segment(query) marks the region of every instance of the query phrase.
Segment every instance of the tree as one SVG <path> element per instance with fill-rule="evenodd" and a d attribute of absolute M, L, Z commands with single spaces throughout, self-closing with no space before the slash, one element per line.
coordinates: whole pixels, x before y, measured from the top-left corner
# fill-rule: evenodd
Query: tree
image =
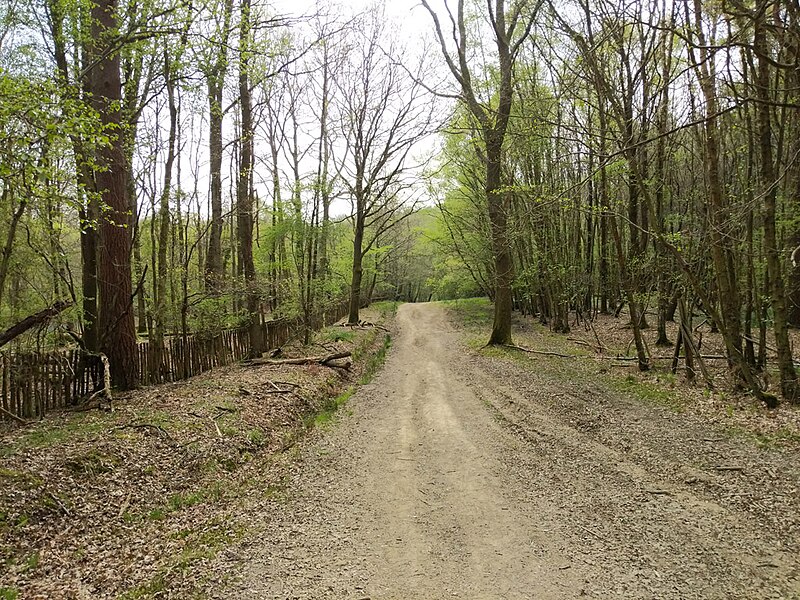
<path fill-rule="evenodd" d="M 221 23 L 217 26 L 213 34 L 214 46 L 205 49 L 206 56 L 201 57 L 200 67 L 206 77 L 207 83 L 209 111 L 209 173 L 210 177 L 209 194 L 211 227 L 209 233 L 205 275 L 207 291 L 218 291 L 223 274 L 222 243 L 223 221 L 222 196 L 223 128 L 223 93 L 228 64 L 228 42 L 231 26 L 233 4 L 232 0 L 225 0 L 222 5 Z"/>
<path fill-rule="evenodd" d="M 133 296 L 131 273 L 131 220 L 127 181 L 127 162 L 125 158 L 121 113 L 122 87 L 120 72 L 120 55 L 117 49 L 118 21 L 116 0 L 97 0 L 91 6 L 92 36 L 89 51 L 91 70 L 89 77 L 88 89 L 93 107 L 100 116 L 101 123 L 108 136 L 108 143 L 100 147 L 97 161 L 102 168 L 95 171 L 94 178 L 96 189 L 102 200 L 102 209 L 99 218 L 98 272 L 100 349 L 109 357 L 113 384 L 120 389 L 130 389 L 137 384 L 136 336 L 132 306 Z"/>
<path fill-rule="evenodd" d="M 386 27 L 382 12 L 375 9 L 365 16 L 363 38 L 350 50 L 349 59 L 336 81 L 339 92 L 338 116 L 341 135 L 346 149 L 337 159 L 339 175 L 350 196 L 352 204 L 353 243 L 348 323 L 356 323 L 359 319 L 364 257 L 382 233 L 392 227 L 408 213 L 401 210 L 407 185 L 405 180 L 416 166 L 410 162 L 410 154 L 415 144 L 430 132 L 433 116 L 432 99 L 420 81 L 401 66 L 401 50 L 396 44 L 386 50 L 381 46 Z M 417 74 L 421 73 L 422 65 L 418 65 Z"/>
<path fill-rule="evenodd" d="M 253 252 L 253 231 L 254 227 L 253 206 L 253 142 L 254 131 L 252 115 L 252 99 L 250 83 L 250 71 L 252 59 L 253 44 L 251 4 L 249 0 L 242 0 L 240 13 L 239 68 L 240 146 L 236 195 L 237 246 L 239 263 L 246 287 L 245 294 L 247 317 L 250 339 L 250 355 L 259 356 L 265 351 L 260 319 L 260 298 L 256 285 L 256 273 Z"/>
<path fill-rule="evenodd" d="M 514 91 L 514 68 L 522 46 L 530 34 L 538 8 L 534 2 L 524 0 L 507 4 L 506 0 L 497 0 L 487 3 L 487 16 L 496 52 L 496 67 L 498 71 L 496 87 L 489 91 L 486 98 L 481 98 L 473 83 L 475 79 L 469 64 L 470 43 L 463 0 L 458 0 L 457 15 L 453 15 L 447 2 L 445 6 L 453 26 L 454 50 L 449 49 L 438 15 L 426 0 L 422 0 L 423 5 L 431 15 L 444 58 L 460 89 L 459 99 L 465 104 L 477 122 L 483 138 L 482 158 L 485 164 L 485 186 L 494 260 L 494 324 L 488 344 L 512 344 L 511 326 L 513 266 L 508 227 L 509 197 L 504 185 L 503 164 L 503 144 L 511 113 Z"/>

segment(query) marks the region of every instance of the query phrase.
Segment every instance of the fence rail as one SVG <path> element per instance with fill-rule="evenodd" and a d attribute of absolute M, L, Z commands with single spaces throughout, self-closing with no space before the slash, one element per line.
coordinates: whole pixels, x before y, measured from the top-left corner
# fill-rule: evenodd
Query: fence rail
<path fill-rule="evenodd" d="M 0 353 L 0 421 L 16 418 L 26 419 L 43 417 L 48 411 L 72 406 L 104 385 L 104 372 L 100 357 L 76 349 L 39 353 Z M 246 358 L 249 351 L 249 332 L 247 328 L 220 331 L 217 335 L 195 334 L 168 338 L 160 351 L 149 341 L 138 342 L 136 358 L 139 387 L 186 379 L 217 367 L 228 365 Z M 306 324 L 302 317 L 291 319 L 281 319 L 262 322 L 262 332 L 267 347 L 276 348 L 303 334 Z M 339 302 L 311 315 L 307 326 L 316 330 L 334 323 L 347 313 L 347 302 Z"/>

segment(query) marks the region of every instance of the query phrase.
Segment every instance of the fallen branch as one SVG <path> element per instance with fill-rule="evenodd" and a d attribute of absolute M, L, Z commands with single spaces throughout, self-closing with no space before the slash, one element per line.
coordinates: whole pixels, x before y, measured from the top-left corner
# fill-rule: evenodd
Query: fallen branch
<path fill-rule="evenodd" d="M 103 386 L 79 399 L 75 406 L 72 410 L 76 412 L 83 412 L 96 407 L 91 404 L 93 401 L 98 400 L 97 407 L 98 409 L 100 406 L 99 398 L 104 397 L 110 406 L 112 399 L 110 383 L 111 379 L 110 374 L 110 364 L 106 355 L 102 353 L 92 355 L 99 357 L 104 367 L 103 382 Z"/>
<path fill-rule="evenodd" d="M 316 356 L 281 359 L 252 359 L 247 364 L 252 366 L 261 365 L 296 365 L 319 364 L 325 366 L 332 361 L 352 356 L 351 352 L 347 351 L 323 356 Z"/>
<path fill-rule="evenodd" d="M 503 344 L 504 347 L 521 351 L 528 353 L 536 354 L 540 355 L 553 356 L 564 358 L 579 358 L 578 356 L 572 355 L 568 355 L 560 353 L 548 351 L 543 351 L 535 350 L 523 347 L 510 344 Z"/>
<path fill-rule="evenodd" d="M 302 387 L 299 384 L 290 382 L 282 381 L 270 381 L 270 383 L 276 385 L 278 384 L 286 386 L 290 386 L 294 388 L 297 388 Z"/>
<path fill-rule="evenodd" d="M 58 507 L 65 516 L 69 517 L 71 516 L 71 512 L 68 508 L 56 495 L 49 491 L 47 491 L 46 494 Z"/>
<path fill-rule="evenodd" d="M 750 336 L 746 335 L 742 335 L 742 338 L 760 346 L 762 345 L 760 341 L 755 339 Z M 768 344 L 764 344 L 764 347 L 768 350 L 777 353 L 777 349 L 772 347 Z"/>
<path fill-rule="evenodd" d="M 714 466 L 713 469 L 717 471 L 727 471 L 740 472 L 744 470 L 744 467 L 740 466 L 728 466 L 721 465 L 717 466 Z"/>
<path fill-rule="evenodd" d="M 10 418 L 24 425 L 29 425 L 30 422 L 9 411 L 2 407 L 0 407 L 0 412 Z"/>
<path fill-rule="evenodd" d="M 211 418 L 209 418 L 215 429 L 218 437 L 220 439 L 224 438 L 223 437 L 223 435 L 215 419 L 223 413 L 221 413 L 215 417 Z"/>
<path fill-rule="evenodd" d="M 510 344 L 503 344 L 502 346 L 508 348 L 521 351 L 528 353 L 572 359 L 601 359 L 615 361 L 635 362 L 638 361 L 638 357 L 622 356 L 589 356 L 583 355 L 565 354 L 557 352 L 536 350 Z M 728 358 L 723 355 L 700 355 L 701 358 L 709 360 L 720 360 Z M 652 356 L 650 360 L 672 360 L 671 356 Z"/>
<path fill-rule="evenodd" d="M 155 430 L 157 435 L 169 441 L 173 445 L 177 445 L 175 441 L 172 437 L 162 426 L 149 423 L 128 423 L 130 424 L 121 425 L 112 429 L 112 431 L 117 431 L 127 429 L 136 429 Z"/>
<path fill-rule="evenodd" d="M 587 342 L 579 339 L 573 338 L 567 338 L 567 340 L 572 342 L 586 347 L 598 353 L 602 353 L 602 348 L 598 348 Z"/>
<path fill-rule="evenodd" d="M 62 301 L 55 302 L 52 306 L 51 306 L 23 319 L 0 334 L 0 348 L 4 345 L 35 326 L 45 323 L 74 304 L 70 301 Z"/>

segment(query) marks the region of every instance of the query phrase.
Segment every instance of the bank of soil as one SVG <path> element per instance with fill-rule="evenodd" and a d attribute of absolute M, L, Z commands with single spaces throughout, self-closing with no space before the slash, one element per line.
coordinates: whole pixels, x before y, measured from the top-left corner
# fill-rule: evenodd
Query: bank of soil
<path fill-rule="evenodd" d="M 325 415 L 333 399 L 358 381 L 383 345 L 385 333 L 380 327 L 350 328 L 333 326 L 318 334 L 312 347 L 286 346 L 286 356 L 322 355 L 352 350 L 355 362 L 349 371 L 321 366 L 233 366 L 214 370 L 184 382 L 157 386 L 114 398 L 112 412 L 93 411 L 50 415 L 42 421 L 26 427 L 11 426 L 0 430 L 0 599 L 25 599 L 205 597 L 223 583 L 228 573 L 214 570 L 213 558 L 224 549 L 253 535 L 252 517 L 241 509 L 245 498 L 271 496 L 279 491 L 299 442 L 319 415 Z M 370 321 L 381 320 L 381 312 L 372 309 L 363 316 Z"/>
<path fill-rule="evenodd" d="M 476 349 L 475 339 L 484 336 L 486 323 L 478 319 L 466 329 L 451 322 L 440 304 L 401 305 L 393 347 L 382 374 L 352 397 L 332 427 L 317 430 L 292 463 L 280 493 L 252 498 L 245 508 L 262 533 L 217 555 L 214 566 L 239 574 L 211 595 L 218 598 L 500 599 L 545 598 L 800 598 L 800 454 L 792 444 L 757 446 L 751 437 L 737 436 L 688 412 L 681 413 L 623 390 L 597 372 L 565 368 L 558 358 Z M 520 334 L 519 342 L 534 343 L 537 331 Z"/>

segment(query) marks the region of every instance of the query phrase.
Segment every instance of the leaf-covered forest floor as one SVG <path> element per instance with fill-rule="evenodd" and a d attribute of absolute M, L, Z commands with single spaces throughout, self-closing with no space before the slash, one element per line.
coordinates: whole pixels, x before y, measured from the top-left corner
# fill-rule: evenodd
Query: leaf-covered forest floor
<path fill-rule="evenodd" d="M 0 431 L 0 599 L 202 597 L 227 577 L 208 568 L 210 560 L 227 546 L 252 534 L 248 516 L 238 509 L 245 498 L 278 496 L 297 441 L 314 425 L 324 423 L 360 382 L 368 379 L 378 367 L 390 339 L 381 327 L 350 328 L 334 326 L 317 333 L 311 347 L 285 346 L 285 356 L 305 356 L 352 350 L 354 363 L 348 372 L 323 366 L 234 366 L 214 370 L 184 382 L 156 386 L 114 397 L 112 412 L 95 411 L 54 414 L 28 427 L 5 426 Z M 378 324 L 392 317 L 394 305 L 386 304 L 365 310 L 361 318 Z"/>
<path fill-rule="evenodd" d="M 613 389 L 645 402 L 697 417 L 706 423 L 718 425 L 727 435 L 748 437 L 760 446 L 800 448 L 800 405 L 782 401 L 777 409 L 771 411 L 734 381 L 724 359 L 708 359 L 704 361 L 715 386 L 708 390 L 696 362 L 694 382 L 687 379 L 684 360 L 681 356 L 676 374 L 670 372 L 674 347 L 656 347 L 655 315 L 648 315 L 650 327 L 642 331 L 653 359 L 650 371 L 640 372 L 635 361 L 622 359 L 635 357 L 628 314 L 624 311 L 619 317 L 598 314 L 591 324 L 570 315 L 570 333 L 555 333 L 539 323 L 537 317 L 526 317 L 514 312 L 514 341 L 516 345 L 542 352 L 551 352 L 576 358 L 532 354 L 538 366 L 565 378 L 597 379 Z M 485 299 L 472 299 L 448 303 L 462 321 L 474 330 L 470 345 L 479 349 L 485 342 L 482 329 L 491 325 L 490 303 Z M 724 347 L 720 334 L 712 332 L 709 323 L 698 320 L 694 326 L 701 355 L 718 357 L 724 355 Z M 760 377 L 771 385 L 767 390 L 779 396 L 779 379 L 775 367 L 774 340 L 770 333 L 767 340 L 767 370 Z M 524 353 L 508 349 L 488 349 L 484 352 L 524 359 Z M 667 321 L 668 338 L 673 344 L 677 336 L 677 324 Z M 800 348 L 800 331 L 790 330 L 793 348 Z"/>

